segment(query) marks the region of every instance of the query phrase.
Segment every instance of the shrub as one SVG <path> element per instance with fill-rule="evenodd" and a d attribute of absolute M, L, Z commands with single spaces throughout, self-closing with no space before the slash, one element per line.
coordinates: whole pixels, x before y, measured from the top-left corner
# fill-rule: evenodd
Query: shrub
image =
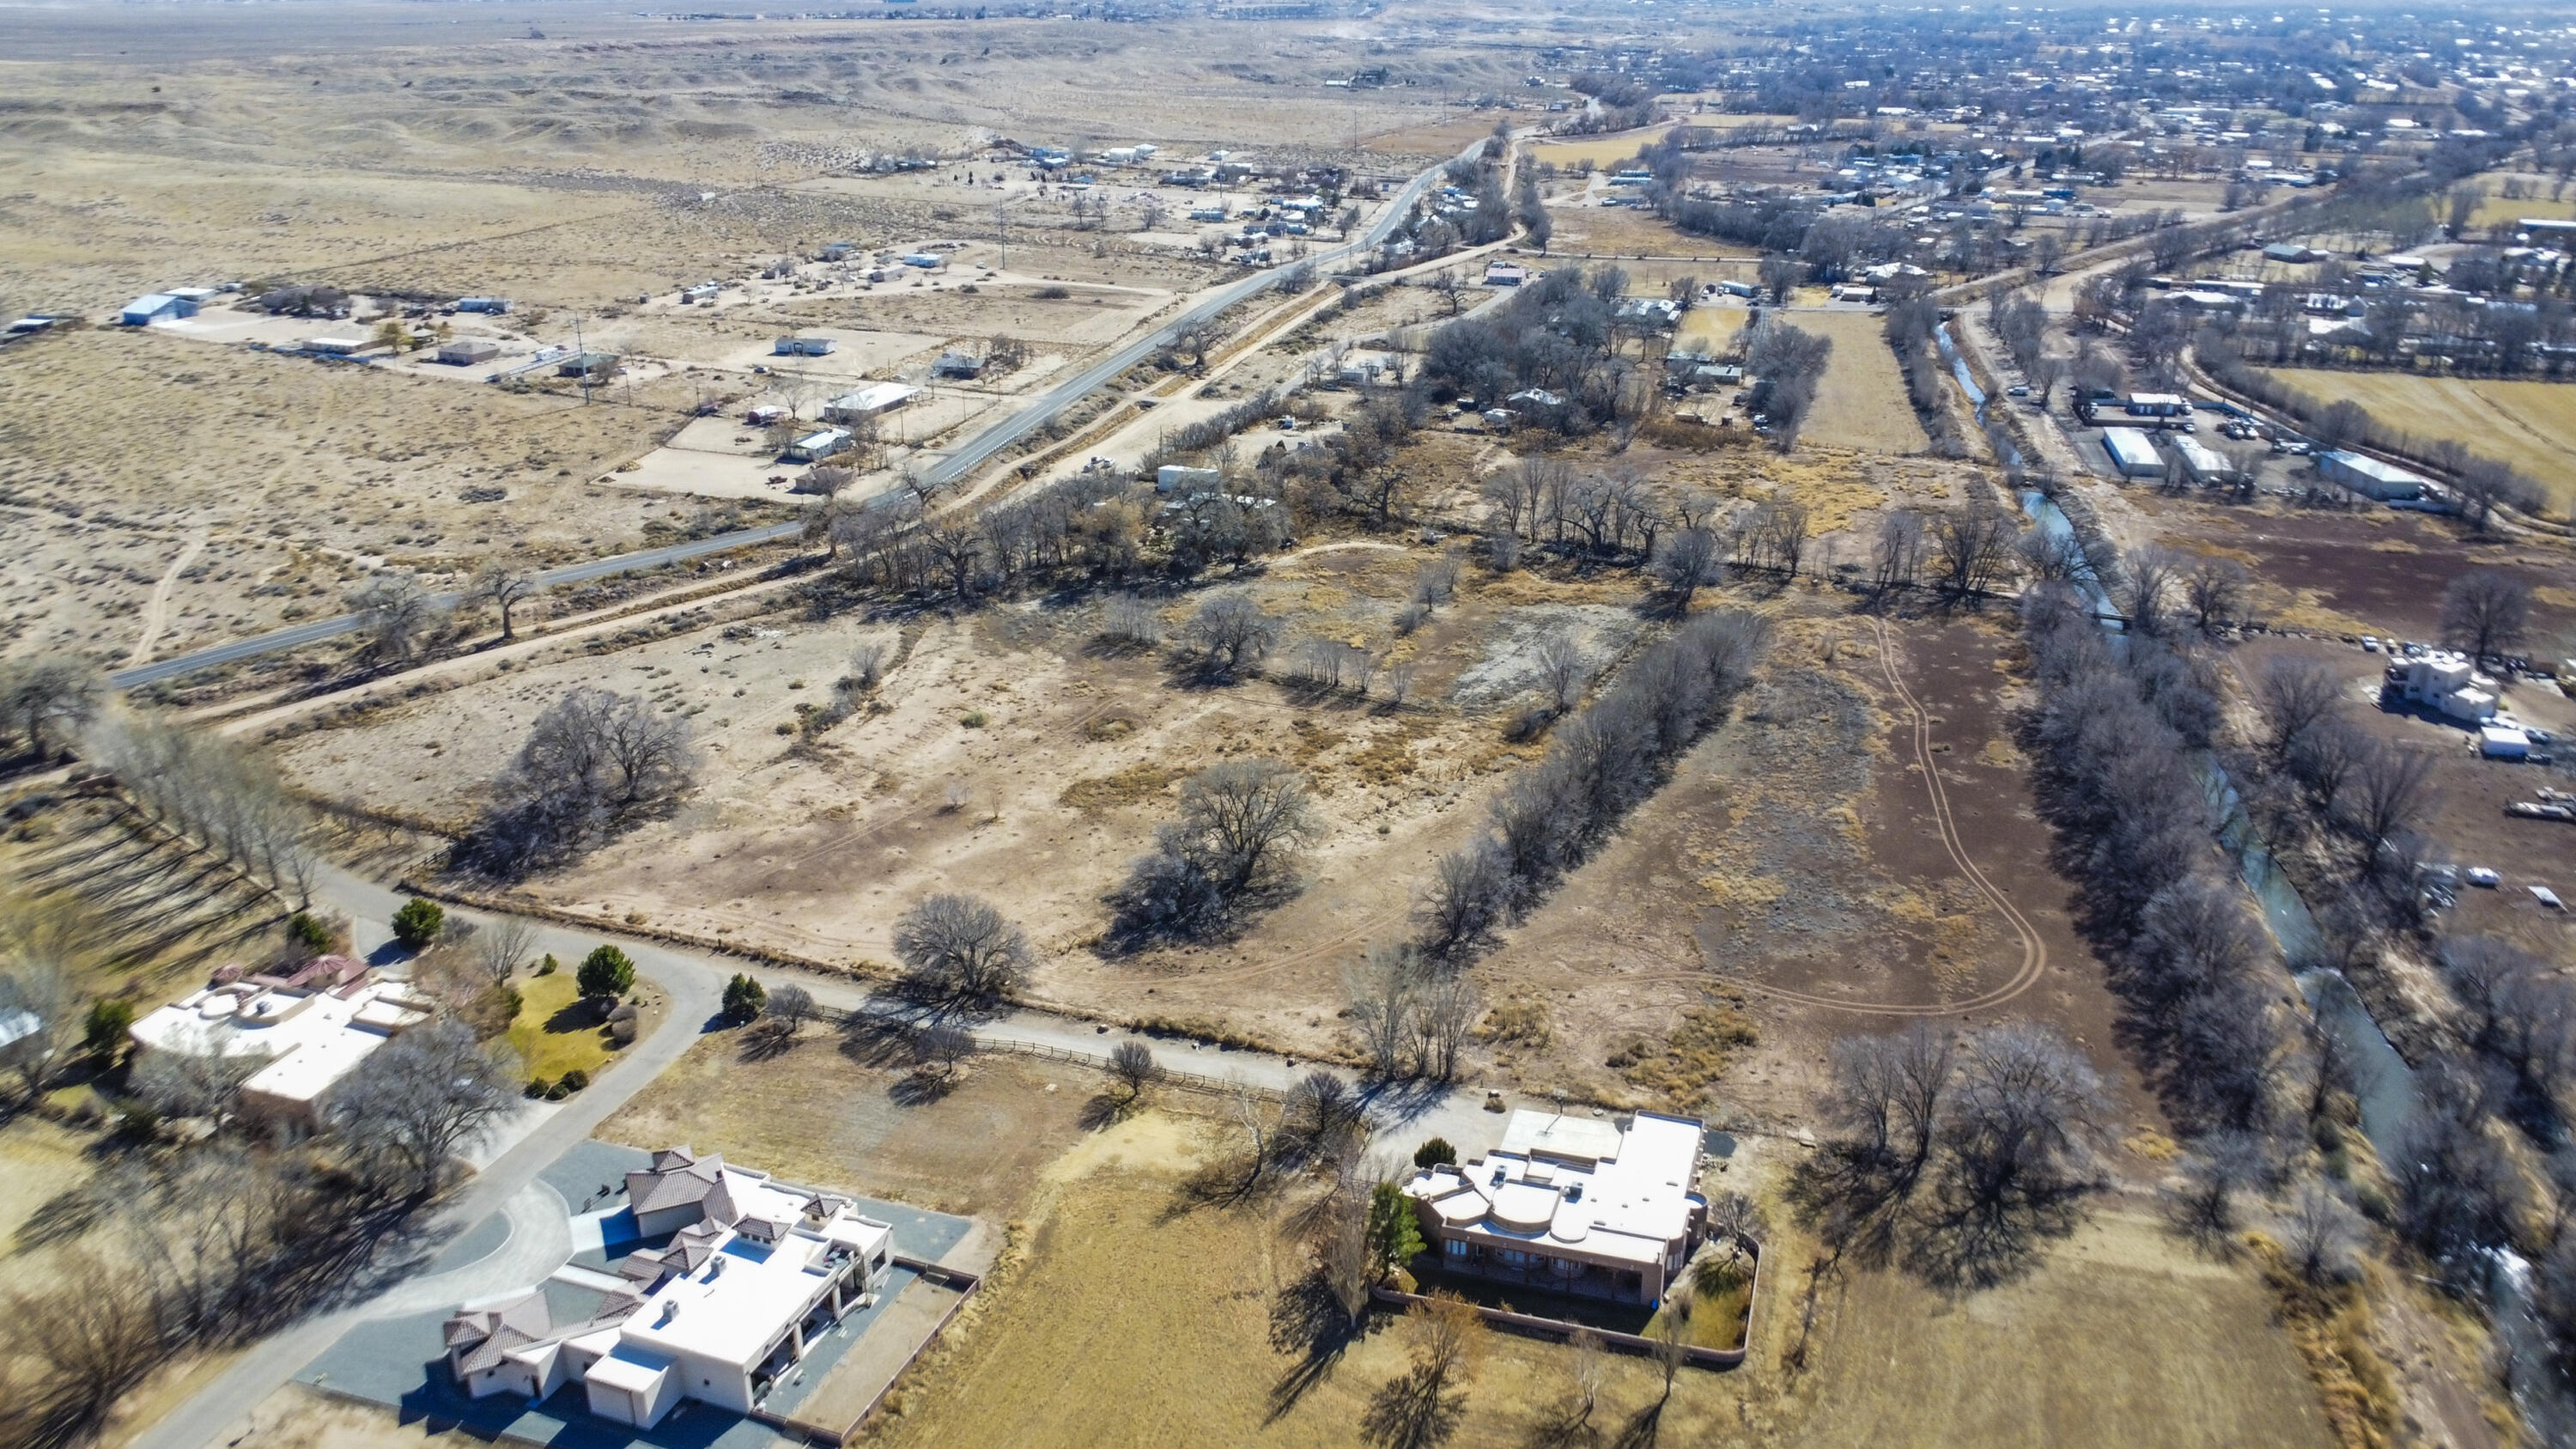
<path fill-rule="evenodd" d="M 536 969 L 534 975 L 543 976 L 552 974 L 559 969 L 559 963 L 553 955 L 547 954 Z"/>
<path fill-rule="evenodd" d="M 134 1006 L 131 1002 L 116 998 L 101 998 L 92 1002 L 85 1019 L 84 1046 L 89 1053 L 103 1062 L 112 1061 L 122 1051 L 135 1016 Z"/>
<path fill-rule="evenodd" d="M 1437 1165 L 1454 1165 L 1458 1160 L 1454 1146 L 1444 1138 L 1434 1137 L 1418 1147 L 1412 1158 L 1416 1166 L 1425 1168 Z"/>
<path fill-rule="evenodd" d="M 633 986 L 636 970 L 630 958 L 619 948 L 610 944 L 602 944 L 586 956 L 578 968 L 577 983 L 581 995 L 587 998 L 605 999 L 620 996 Z"/>
<path fill-rule="evenodd" d="M 435 902 L 415 896 L 394 914 L 391 924 L 397 940 L 405 947 L 414 950 L 422 949 L 435 940 L 443 923 L 443 909 Z"/>
<path fill-rule="evenodd" d="M 722 1011 L 726 1019 L 741 1022 L 749 1022 L 759 1017 L 766 1004 L 767 994 L 764 987 L 756 980 L 743 973 L 736 973 L 728 983 L 723 994 Z"/>
<path fill-rule="evenodd" d="M 590 1080 L 586 1071 L 577 1068 L 566 1071 L 557 1085 L 566 1093 L 577 1092 L 586 1088 Z"/>
<path fill-rule="evenodd" d="M 291 944 L 312 955 L 328 953 L 333 944 L 333 935 L 329 926 L 307 912 L 299 912 L 291 917 L 286 927 L 286 936 Z"/>

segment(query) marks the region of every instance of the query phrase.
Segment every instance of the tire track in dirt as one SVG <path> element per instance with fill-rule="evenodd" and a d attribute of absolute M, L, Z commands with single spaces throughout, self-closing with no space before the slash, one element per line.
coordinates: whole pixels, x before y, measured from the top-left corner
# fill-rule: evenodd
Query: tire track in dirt
<path fill-rule="evenodd" d="M 152 650 L 165 627 L 172 598 L 182 575 L 204 551 L 208 542 L 208 532 L 202 527 L 189 534 L 184 548 L 155 586 L 143 609 L 141 635 L 125 663 L 130 667 L 148 662 Z"/>
<path fill-rule="evenodd" d="M 1942 843 L 1958 871 L 2016 932 L 2022 948 L 2022 965 L 2009 981 L 1977 996 L 1956 1002 L 1925 1004 L 1850 1001 L 1741 981 L 1731 983 L 1766 997 L 1857 1014 L 1897 1017 L 1926 1017 L 1960 1015 L 2004 1004 L 2036 986 L 2048 962 L 2046 942 L 2010 899 L 1993 884 L 1966 851 L 1932 750 L 1930 715 L 1904 681 L 1896 663 L 1892 637 L 1883 619 L 1874 620 L 1884 676 L 1911 718 L 1911 748 L 1925 780 L 1929 800 Z"/>

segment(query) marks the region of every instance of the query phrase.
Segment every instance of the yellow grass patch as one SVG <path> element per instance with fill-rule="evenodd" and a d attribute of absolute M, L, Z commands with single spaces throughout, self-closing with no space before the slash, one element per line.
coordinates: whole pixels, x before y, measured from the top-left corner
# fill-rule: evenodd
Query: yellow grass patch
<path fill-rule="evenodd" d="M 1534 161 L 1571 170 L 1588 161 L 1596 168 L 1610 168 L 1637 155 L 1641 149 L 1658 141 L 1672 129 L 1671 122 L 1644 129 L 1564 141 L 1537 142 L 1531 145 L 1528 152 Z"/>
<path fill-rule="evenodd" d="M 595 1074 L 608 1058 L 611 1050 L 605 1029 L 580 1002 L 575 972 L 568 965 L 552 973 L 527 979 L 519 985 L 523 1006 L 507 1032 L 508 1041 L 521 1057 L 527 1077 L 552 1082 L 573 1069 Z"/>

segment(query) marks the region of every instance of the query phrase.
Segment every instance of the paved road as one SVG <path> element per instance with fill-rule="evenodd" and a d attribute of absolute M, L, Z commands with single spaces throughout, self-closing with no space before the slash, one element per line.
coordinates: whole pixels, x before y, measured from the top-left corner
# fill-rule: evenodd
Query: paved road
<path fill-rule="evenodd" d="M 365 616 L 353 614 L 319 620 L 110 673 L 108 683 L 119 688 L 131 688 L 279 650 L 290 649 L 355 631 L 362 625 Z M 805 525 L 799 520 L 721 534 L 648 550 L 600 558 L 539 572 L 539 580 L 546 589 L 579 583 L 634 570 L 647 570 L 727 551 L 797 537 Z M 442 607 L 453 606 L 459 595 L 450 593 L 434 596 Z"/>
<path fill-rule="evenodd" d="M 1310 263 L 1319 269 L 1368 253 L 1384 241 L 1441 171 L 1437 166 L 1413 178 L 1358 237 L 1337 248 L 1251 274 L 1215 289 L 1156 331 L 1129 342 L 1051 388 L 1021 410 L 986 427 L 923 472 L 928 484 L 945 485 L 960 479 L 1166 345 L 1187 325 L 1213 316 L 1278 283 L 1297 265 Z M 281 650 L 293 649 L 357 630 L 364 616 L 346 615 L 315 621 L 114 672 L 107 677 L 111 686 L 127 689 Z M 539 579 L 548 588 L 689 560 L 709 554 L 798 536 L 802 521 L 741 530 L 681 544 L 589 561 L 543 572 Z M 868 505 L 891 504 L 896 495 L 887 492 Z M 442 606 L 456 602 L 454 593 L 437 596 Z M 1470 155 L 1485 144 L 1482 137 L 1460 155 Z"/>

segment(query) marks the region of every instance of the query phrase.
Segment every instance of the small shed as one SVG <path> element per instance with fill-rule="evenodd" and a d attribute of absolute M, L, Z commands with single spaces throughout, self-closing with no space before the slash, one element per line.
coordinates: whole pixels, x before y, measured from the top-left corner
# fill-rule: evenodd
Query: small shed
<path fill-rule="evenodd" d="M 438 362 L 450 365 L 467 366 L 488 362 L 500 354 L 498 342 L 484 338 L 459 338 L 441 344 L 436 355 Z"/>
<path fill-rule="evenodd" d="M 557 369 L 557 376 L 602 379 L 615 375 L 619 368 L 620 359 L 617 354 L 604 352 L 583 352 L 559 362 Z"/>
<path fill-rule="evenodd" d="M 2190 481 L 2204 487 L 2232 486 L 2244 483 L 2246 475 L 2229 457 L 2192 437 L 2185 435 L 2170 440 L 2181 468 Z"/>
<path fill-rule="evenodd" d="M 2530 739 L 2523 730 L 2489 723 L 2480 728 L 2480 752 L 2483 757 L 2494 759 L 2521 760 L 2529 756 Z"/>
<path fill-rule="evenodd" d="M 785 421 L 790 415 L 789 409 L 781 405 L 765 404 L 752 407 L 746 412 L 746 422 L 753 426 L 766 427 Z"/>
<path fill-rule="evenodd" d="M 145 326 L 159 322 L 196 316 L 200 308 L 195 300 L 166 293 L 144 295 L 128 303 L 120 312 L 119 323 L 124 326 Z"/>
<path fill-rule="evenodd" d="M 932 366 L 932 375 L 937 378 L 970 380 L 978 377 L 985 366 L 983 359 L 961 350 L 951 350 L 943 353 Z"/>
<path fill-rule="evenodd" d="M 2166 469 L 2163 458 L 2153 441 L 2144 433 L 2132 428 L 2105 428 L 2102 435 L 2102 445 L 2115 470 L 2126 477 L 2161 477 Z"/>

